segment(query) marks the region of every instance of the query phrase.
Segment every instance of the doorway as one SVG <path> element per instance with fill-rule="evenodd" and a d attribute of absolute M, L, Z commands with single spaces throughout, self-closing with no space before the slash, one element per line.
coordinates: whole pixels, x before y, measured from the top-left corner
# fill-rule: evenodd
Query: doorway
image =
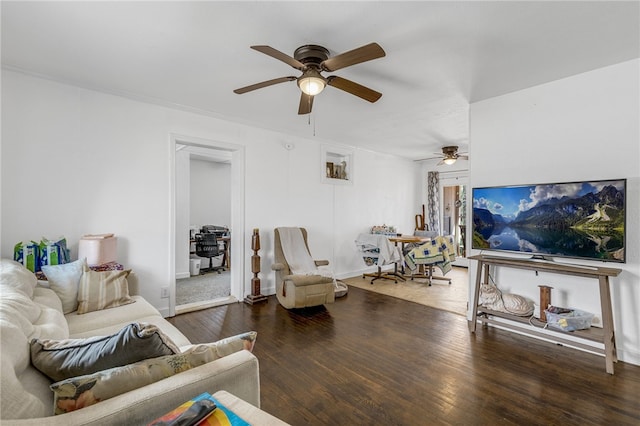
<path fill-rule="evenodd" d="M 230 234 L 229 230 L 231 203 L 231 152 L 215 149 L 181 145 L 176 147 L 189 155 L 189 192 L 188 196 L 190 249 L 189 256 L 189 271 L 176 270 L 176 313 L 201 309 L 201 307 L 215 305 L 219 302 L 225 303 L 230 295 L 230 274 L 231 260 L 228 251 Z M 195 241 L 204 238 L 216 238 L 215 244 L 203 245 Z M 216 248 L 214 254 L 212 246 Z M 214 229 L 216 232 L 207 232 Z M 203 253 L 203 249 L 209 250 Z"/>
<path fill-rule="evenodd" d="M 441 192 L 440 196 L 441 204 L 440 208 L 441 214 L 441 226 L 443 234 L 453 236 L 456 247 L 456 260 L 452 265 L 468 267 L 467 250 L 467 222 L 466 218 L 467 214 L 467 194 L 468 178 L 466 173 L 454 172 L 450 174 L 440 173 L 440 180 Z"/>
<path fill-rule="evenodd" d="M 244 147 L 200 138 L 172 135 L 171 140 L 172 164 L 172 229 L 171 236 L 172 244 L 171 273 L 174 278 L 170 291 L 170 315 L 177 314 L 238 301 L 243 299 L 246 290 L 244 284 L 244 183 Z M 212 272 L 204 275 L 193 275 L 195 280 L 191 281 L 191 273 L 195 272 L 190 260 L 195 249 L 191 238 L 204 225 L 219 225 L 229 228 L 229 234 L 225 242 L 228 246 L 227 259 L 213 258 L 213 267 L 224 261 L 228 266 L 223 273 Z M 207 290 L 201 298 L 196 288 L 192 288 L 189 299 L 185 299 L 181 290 L 181 300 L 189 303 L 178 304 L 178 281 L 181 285 L 188 281 L 204 285 L 213 280 L 227 282 L 228 291 L 220 298 L 221 293 Z M 225 179 L 228 187 L 220 190 L 229 194 L 219 197 L 228 205 L 220 211 L 217 207 L 201 207 L 202 200 L 191 200 L 200 195 L 215 198 L 216 186 L 223 185 Z M 209 174 L 203 178 L 212 181 L 192 185 L 191 179 L 202 177 L 204 172 Z M 204 267 L 208 266 L 209 259 L 203 259 Z M 216 216 L 222 223 L 207 223 L 215 221 Z M 199 210 L 192 215 L 191 208 Z M 226 179 L 220 178 L 226 173 Z M 192 167 L 197 171 L 192 174 Z"/>

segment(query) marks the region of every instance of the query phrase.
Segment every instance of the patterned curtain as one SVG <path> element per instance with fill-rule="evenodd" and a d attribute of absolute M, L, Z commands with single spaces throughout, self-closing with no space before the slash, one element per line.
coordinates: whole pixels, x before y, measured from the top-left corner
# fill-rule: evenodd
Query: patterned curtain
<path fill-rule="evenodd" d="M 427 193 L 427 222 L 430 230 L 434 230 L 440 232 L 439 215 L 439 172 L 428 172 L 427 185 L 428 190 Z"/>

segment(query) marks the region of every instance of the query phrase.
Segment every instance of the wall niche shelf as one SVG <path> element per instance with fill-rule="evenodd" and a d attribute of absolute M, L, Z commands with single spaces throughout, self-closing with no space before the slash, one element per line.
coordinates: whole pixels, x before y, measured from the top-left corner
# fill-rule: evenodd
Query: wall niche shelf
<path fill-rule="evenodd" d="M 328 146 L 322 146 L 321 165 L 321 175 L 323 183 L 340 184 L 353 184 L 354 157 L 353 150 L 345 148 Z"/>
<path fill-rule="evenodd" d="M 614 364 L 617 360 L 615 337 L 609 281 L 609 277 L 617 277 L 622 269 L 615 268 L 583 266 L 529 259 L 522 259 L 483 255 L 475 255 L 468 258 L 479 262 L 476 276 L 474 297 L 471 303 L 477 307 L 473 310 L 469 326 L 470 332 L 475 333 L 478 322 L 484 325 L 491 324 L 533 336 L 541 337 L 558 343 L 583 349 L 605 356 L 606 373 L 614 374 Z M 489 281 L 489 266 L 512 268 L 583 277 L 598 280 L 603 328 L 592 327 L 588 329 L 569 332 L 549 328 L 544 329 L 552 333 L 542 333 L 540 326 L 544 326 L 544 322 L 534 318 L 530 321 L 529 317 L 521 317 L 497 311 L 490 310 L 478 305 L 481 282 L 485 284 Z M 579 340 L 597 342 L 603 344 L 605 348 L 600 348 L 580 342 Z M 501 318 L 509 321 L 499 321 L 494 318 Z M 576 340 L 566 338 L 571 335 Z"/>

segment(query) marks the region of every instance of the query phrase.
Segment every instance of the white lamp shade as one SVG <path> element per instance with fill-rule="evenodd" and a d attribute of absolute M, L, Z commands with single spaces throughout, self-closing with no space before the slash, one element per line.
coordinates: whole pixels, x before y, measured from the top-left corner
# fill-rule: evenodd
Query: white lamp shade
<path fill-rule="evenodd" d="M 326 85 L 326 82 L 319 72 L 313 69 L 309 69 L 298 79 L 297 83 L 302 92 L 310 96 L 314 96 L 322 92 Z"/>
<path fill-rule="evenodd" d="M 315 77 L 308 77 L 298 80 L 298 85 L 305 94 L 313 96 L 319 94 L 324 89 L 325 85 L 324 81 L 322 79 Z"/>
<path fill-rule="evenodd" d="M 442 161 L 447 165 L 451 165 L 455 163 L 456 162 L 456 158 L 450 157 L 451 158 L 446 158 Z"/>

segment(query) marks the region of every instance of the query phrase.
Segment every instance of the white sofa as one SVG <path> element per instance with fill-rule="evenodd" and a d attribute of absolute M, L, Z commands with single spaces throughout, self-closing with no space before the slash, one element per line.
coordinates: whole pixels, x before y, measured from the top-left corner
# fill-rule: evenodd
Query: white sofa
<path fill-rule="evenodd" d="M 140 296 L 133 296 L 136 302 L 118 307 L 79 315 L 75 311 L 64 316 L 60 299 L 51 289 L 39 286 L 34 274 L 14 261 L 2 259 L 0 263 L 0 318 L 1 356 L 0 422 L 3 426 L 14 425 L 104 425 L 145 424 L 202 392 L 212 393 L 224 389 L 256 407 L 260 406 L 259 368 L 257 359 L 251 352 L 243 350 L 173 376 L 69 413 L 53 416 L 53 393 L 50 389 L 51 380 L 31 365 L 29 342 L 33 339 L 61 339 L 111 335 L 134 321 L 155 324 L 182 350 L 191 345 L 187 338 L 176 328 L 162 317 L 157 310 Z"/>

